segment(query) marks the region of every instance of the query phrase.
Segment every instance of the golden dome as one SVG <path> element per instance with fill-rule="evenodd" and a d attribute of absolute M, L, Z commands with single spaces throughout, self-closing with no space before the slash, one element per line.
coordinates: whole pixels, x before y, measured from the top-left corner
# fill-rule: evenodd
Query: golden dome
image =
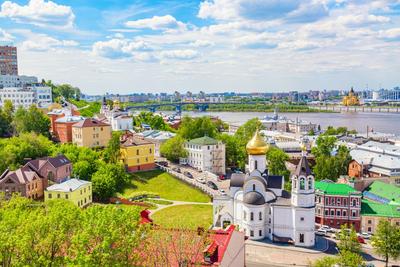
<path fill-rule="evenodd" d="M 260 135 L 258 130 L 257 130 L 251 140 L 247 143 L 246 148 L 248 154 L 253 155 L 265 155 L 269 148 L 269 146 L 263 139 Z"/>

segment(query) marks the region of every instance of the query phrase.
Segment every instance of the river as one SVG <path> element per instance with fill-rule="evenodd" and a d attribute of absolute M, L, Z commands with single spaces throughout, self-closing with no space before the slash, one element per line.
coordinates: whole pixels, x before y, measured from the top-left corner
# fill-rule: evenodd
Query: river
<path fill-rule="evenodd" d="M 392 113 L 372 113 L 350 112 L 344 112 L 342 113 L 280 113 L 278 114 L 294 120 L 297 118 L 317 124 L 321 125 L 323 129 L 329 126 L 337 127 L 344 126 L 351 130 L 356 130 L 361 133 L 365 133 L 368 126 L 377 132 L 392 133 L 400 136 L 400 114 Z M 271 114 L 273 113 L 253 112 L 182 112 L 183 114 L 195 117 L 208 115 L 211 116 L 215 116 L 229 123 L 242 124 L 248 120 L 256 117 L 261 118 L 267 114 Z"/>

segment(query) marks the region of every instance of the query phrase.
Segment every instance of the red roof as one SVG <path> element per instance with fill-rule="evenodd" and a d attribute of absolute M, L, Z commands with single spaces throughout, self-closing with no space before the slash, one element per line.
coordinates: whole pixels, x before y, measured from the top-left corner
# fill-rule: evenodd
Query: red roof
<path fill-rule="evenodd" d="M 140 224 L 152 223 L 154 221 L 149 217 L 150 211 L 146 209 L 144 210 L 142 210 L 140 214 L 141 217 Z"/>
<path fill-rule="evenodd" d="M 102 122 L 93 118 L 87 118 L 81 121 L 80 121 L 73 125 L 73 127 L 81 128 L 88 127 L 93 127 L 106 126 L 110 126 L 109 124 Z"/>

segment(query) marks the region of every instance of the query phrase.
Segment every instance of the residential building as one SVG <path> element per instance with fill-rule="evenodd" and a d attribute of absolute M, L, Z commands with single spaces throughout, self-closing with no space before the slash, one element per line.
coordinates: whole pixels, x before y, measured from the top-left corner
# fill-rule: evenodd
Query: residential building
<path fill-rule="evenodd" d="M 400 227 L 400 205 L 394 205 L 384 204 L 376 202 L 371 201 L 367 199 L 363 199 L 362 201 L 361 216 L 362 214 L 361 227 L 361 231 L 369 233 L 374 234 L 380 221 L 383 220 L 388 220 L 392 225 L 396 225 Z"/>
<path fill-rule="evenodd" d="M 43 193 L 44 189 L 47 184 L 47 178 L 42 178 L 33 170 L 27 166 L 25 166 L 11 172 L 8 168 L 0 177 L 0 191 L 4 193 L 7 198 L 11 197 L 11 195 L 15 193 L 27 198 L 34 199 L 38 199 L 43 197 Z"/>
<path fill-rule="evenodd" d="M 48 180 L 56 183 L 60 183 L 70 178 L 72 173 L 72 163 L 63 155 L 59 155 L 55 157 L 47 157 L 31 160 L 25 164 L 25 167 L 28 167 L 33 170 L 41 177 L 48 179 Z"/>
<path fill-rule="evenodd" d="M 327 225 L 333 228 L 341 229 L 340 228 L 342 224 L 352 225 L 356 231 L 360 231 L 361 217 L 361 200 L 362 194 L 347 184 L 341 184 L 325 181 L 315 182 L 315 222 L 322 225 Z"/>
<path fill-rule="evenodd" d="M 4 46 L 0 46 L 0 74 L 3 75 L 18 75 L 18 71 L 17 52 L 17 48 L 13 46 L 9 46 L 8 45 Z"/>
<path fill-rule="evenodd" d="M 370 141 L 350 151 L 350 156 L 354 159 L 349 163 L 348 174 L 351 177 L 359 178 L 366 177 L 389 177 L 394 184 L 400 185 L 400 147 L 385 143 L 381 143 L 373 141 Z"/>
<path fill-rule="evenodd" d="M 228 194 L 224 196 L 214 196 L 213 201 L 213 226 L 219 228 L 231 224 L 235 225 L 252 240 L 260 240 L 267 238 L 275 242 L 291 243 L 297 246 L 312 247 L 315 243 L 315 209 L 314 178 L 304 153 L 293 176 L 291 192 L 284 190 L 284 176 L 273 175 L 268 172 L 266 154 L 269 147 L 262 138 L 257 131 L 246 147 L 248 154 L 248 174 L 232 174 L 230 181 L 230 188 Z"/>
<path fill-rule="evenodd" d="M 48 107 L 52 102 L 52 97 L 51 88 L 46 86 L 36 85 L 35 86 L 19 87 L 7 87 L 0 90 L 0 106 L 2 106 L 6 100 L 10 100 L 15 107 L 21 106 L 27 108 L 33 104 L 37 105 L 39 107 Z"/>
<path fill-rule="evenodd" d="M 141 137 L 126 133 L 126 134 L 121 137 L 120 152 L 121 150 L 121 160 L 124 165 L 129 172 L 141 171 L 154 169 L 155 165 L 154 156 L 155 146 L 152 142 L 147 141 Z"/>
<path fill-rule="evenodd" d="M 289 119 L 283 116 L 279 116 L 275 109 L 273 115 L 269 116 L 267 115 L 260 119 L 260 121 L 263 125 L 267 131 L 273 131 L 288 132 L 298 134 L 305 134 L 311 131 L 317 131 L 317 125 L 310 122 L 298 119 L 294 120 Z"/>
<path fill-rule="evenodd" d="M 111 108 L 107 105 L 105 97 L 104 96 L 102 105 L 98 119 L 103 122 L 107 123 L 111 125 L 113 131 L 118 131 L 133 130 L 133 120 L 132 116 L 130 116 L 129 112 L 121 110 L 120 108 L 120 104 L 119 100 L 115 100 L 113 103 L 113 107 Z"/>
<path fill-rule="evenodd" d="M 46 108 L 52 104 L 52 90 L 49 86 L 45 86 L 40 84 L 37 84 L 30 87 L 35 93 L 36 102 L 39 108 L 40 107 L 46 107 Z"/>
<path fill-rule="evenodd" d="M 56 199 L 64 199 L 69 201 L 73 203 L 79 207 L 84 207 L 92 203 L 92 183 L 88 181 L 81 180 L 74 178 L 65 181 L 59 184 L 55 184 L 46 188 L 45 193 L 45 201 Z"/>
<path fill-rule="evenodd" d="M 137 134 L 138 136 L 142 136 L 145 140 L 150 142 L 154 144 L 155 148 L 155 149 L 154 153 L 155 157 L 160 157 L 160 148 L 163 143 L 169 139 L 175 136 L 177 134 L 170 132 L 166 131 L 152 130 L 147 130 Z"/>
<path fill-rule="evenodd" d="M 27 86 L 38 83 L 38 81 L 37 77 L 33 76 L 17 75 L 12 75 L 9 74 L 5 75 L 0 75 L 0 88 L 15 87 L 22 87 Z"/>
<path fill-rule="evenodd" d="M 72 125 L 72 142 L 78 146 L 89 147 L 91 148 L 96 147 L 107 147 L 108 143 L 111 138 L 111 125 L 104 123 L 92 118 L 87 118 Z"/>
<path fill-rule="evenodd" d="M 72 128 L 73 125 L 80 121 L 85 120 L 85 118 L 81 116 L 71 116 L 67 115 L 69 116 L 64 116 L 59 118 L 55 120 L 54 125 L 54 131 L 52 132 L 54 139 L 62 143 L 72 143 L 73 139 Z"/>
<path fill-rule="evenodd" d="M 205 136 L 204 137 L 193 139 L 185 143 L 184 148 L 188 151 L 188 156 L 186 161 L 188 165 L 199 170 L 203 171 L 207 171 L 216 174 L 225 174 L 225 146 L 222 142 L 212 138 Z"/>

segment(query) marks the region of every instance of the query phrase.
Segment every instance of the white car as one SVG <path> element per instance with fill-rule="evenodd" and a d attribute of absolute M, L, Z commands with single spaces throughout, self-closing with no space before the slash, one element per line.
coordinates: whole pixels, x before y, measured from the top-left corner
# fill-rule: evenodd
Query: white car
<path fill-rule="evenodd" d="M 202 184 L 205 184 L 206 182 L 206 180 L 204 178 L 200 177 L 195 179 L 197 180 L 195 181 L 197 181 Z"/>
<path fill-rule="evenodd" d="M 371 238 L 371 234 L 364 232 L 361 233 L 357 235 L 360 236 L 365 239 L 370 239 Z"/>
<path fill-rule="evenodd" d="M 335 230 L 334 229 L 330 227 L 325 225 L 320 225 L 322 226 L 318 229 L 321 230 L 325 230 L 327 232 L 335 232 Z"/>
<path fill-rule="evenodd" d="M 327 235 L 327 231 L 323 229 L 318 229 L 315 233 L 316 235 L 325 236 Z"/>

